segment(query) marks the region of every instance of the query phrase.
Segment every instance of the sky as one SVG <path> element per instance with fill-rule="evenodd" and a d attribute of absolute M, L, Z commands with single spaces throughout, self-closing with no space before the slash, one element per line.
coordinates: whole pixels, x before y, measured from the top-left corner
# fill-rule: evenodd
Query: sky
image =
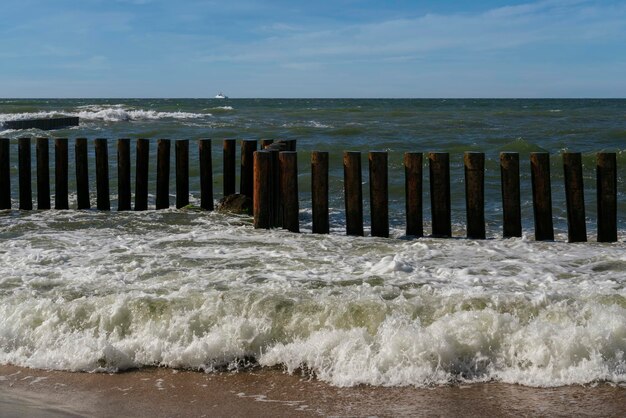
<path fill-rule="evenodd" d="M 146 97 L 212 97 L 221 90 L 230 97 L 352 97 L 356 98 L 551 97 L 626 97 L 626 1 L 548 0 L 533 1 L 383 0 L 267 0 L 2 0 L 0 23 L 0 97 Z"/>

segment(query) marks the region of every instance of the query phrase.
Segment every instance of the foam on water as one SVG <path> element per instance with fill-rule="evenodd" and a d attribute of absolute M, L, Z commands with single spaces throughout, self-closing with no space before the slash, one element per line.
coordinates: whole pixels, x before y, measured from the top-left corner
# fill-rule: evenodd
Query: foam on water
<path fill-rule="evenodd" d="M 494 380 L 537 386 L 548 386 L 606 381 L 622 384 L 626 382 L 626 261 L 623 244 L 576 244 L 535 242 L 527 238 L 479 241 L 431 239 L 409 240 L 346 237 L 340 234 L 318 235 L 253 230 L 247 219 L 211 213 L 167 211 L 137 213 L 49 212 L 29 213 L 5 212 L 0 219 L 0 362 L 40 368 L 109 371 L 152 365 L 209 370 L 256 359 L 262 366 L 282 365 L 292 372 L 304 369 L 335 385 L 423 385 Z"/>

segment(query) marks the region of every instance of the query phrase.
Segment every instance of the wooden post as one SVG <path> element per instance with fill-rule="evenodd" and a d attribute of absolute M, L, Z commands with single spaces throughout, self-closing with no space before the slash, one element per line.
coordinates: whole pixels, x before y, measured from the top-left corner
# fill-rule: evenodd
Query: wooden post
<path fill-rule="evenodd" d="M 212 160 L 211 139 L 201 139 L 198 141 L 199 147 L 200 173 L 201 203 L 201 208 L 210 211 L 214 210 L 213 191 Z"/>
<path fill-rule="evenodd" d="M 55 209 L 60 210 L 65 210 L 69 209 L 68 192 L 68 138 L 56 138 L 55 141 Z"/>
<path fill-rule="evenodd" d="M 432 221 L 432 235 L 435 237 L 451 237 L 451 215 L 450 192 L 450 184 L 449 153 L 438 153 L 432 152 L 428 154 L 429 160 L 430 186 Z"/>
<path fill-rule="evenodd" d="M 32 195 L 31 162 L 31 138 L 19 138 L 18 142 L 19 178 L 19 210 L 32 210 Z"/>
<path fill-rule="evenodd" d="M 503 214 L 503 238 L 522 237 L 521 209 L 520 190 L 519 157 L 519 153 L 502 152 L 500 155 L 501 181 L 501 187 Z"/>
<path fill-rule="evenodd" d="M 286 150 L 289 151 L 296 151 L 296 145 L 297 141 L 295 139 L 292 139 L 288 140 L 284 140 L 284 141 L 286 145 Z"/>
<path fill-rule="evenodd" d="M 530 154 L 532 187 L 533 191 L 533 203 L 535 227 L 535 238 L 537 241 L 546 240 L 554 240 L 551 193 L 550 172 L 549 154 L 545 152 L 535 152 Z"/>
<path fill-rule="evenodd" d="M 584 193 L 581 154 L 566 152 L 562 154 L 563 160 L 564 175 L 568 225 L 568 242 L 587 242 L 586 231 L 585 216 Z"/>
<path fill-rule="evenodd" d="M 77 209 L 90 209 L 89 179 L 88 172 L 88 146 L 86 138 L 77 138 L 75 144 L 76 179 L 77 191 Z"/>
<path fill-rule="evenodd" d="M 370 152 L 368 157 L 369 163 L 370 202 L 371 214 L 371 235 L 378 237 L 389 237 L 388 198 L 388 156 L 387 152 Z"/>
<path fill-rule="evenodd" d="M 136 148 L 136 174 L 135 197 L 135 204 L 134 211 L 143 211 L 148 209 L 148 187 L 149 153 L 149 148 L 150 144 L 148 139 L 142 138 L 137 139 Z"/>
<path fill-rule="evenodd" d="M 270 226 L 275 228 L 283 226 L 283 207 L 281 187 L 281 162 L 279 156 L 280 151 L 277 149 L 268 149 L 271 155 L 270 188 L 271 188 L 270 195 L 270 215 L 271 217 Z"/>
<path fill-rule="evenodd" d="M 189 205 L 189 140 L 175 140 L 176 174 L 176 208 L 179 209 Z"/>
<path fill-rule="evenodd" d="M 131 157 L 130 152 L 130 139 L 126 138 L 122 138 L 117 140 L 117 151 L 118 173 L 118 211 L 124 211 L 131 210 L 131 166 L 130 161 Z"/>
<path fill-rule="evenodd" d="M 269 151 L 257 151 L 253 153 L 253 165 L 254 169 L 253 184 L 253 191 L 254 195 L 253 202 L 254 227 L 258 229 L 269 229 L 271 221 L 270 206 L 270 182 L 271 160 L 271 155 Z"/>
<path fill-rule="evenodd" d="M 274 142 L 273 140 L 269 139 L 262 139 L 261 142 L 261 150 L 263 150 L 265 149 Z"/>
<path fill-rule="evenodd" d="M 168 139 L 159 139 L 157 143 L 157 179 L 156 202 L 156 210 L 169 208 L 169 185 L 170 163 L 170 155 L 171 141 Z"/>
<path fill-rule="evenodd" d="M 236 192 L 235 188 L 236 180 L 236 139 L 225 139 L 223 142 L 223 193 L 224 197 L 235 194 Z"/>
<path fill-rule="evenodd" d="M 257 140 L 242 140 L 241 145 L 241 166 L 240 189 L 240 193 L 248 197 L 253 198 L 253 155 L 257 148 Z"/>
<path fill-rule="evenodd" d="M 10 140 L 7 138 L 0 138 L 0 210 L 11 209 L 11 192 L 10 169 Z"/>
<path fill-rule="evenodd" d="M 363 236 L 363 211 L 362 188 L 361 157 L 361 152 L 347 152 L 344 152 L 343 165 L 344 163 L 344 188 L 346 219 L 346 229 L 347 235 Z"/>
<path fill-rule="evenodd" d="M 283 212 L 282 227 L 292 232 L 299 232 L 299 209 L 298 178 L 297 155 L 295 151 L 284 151 L 279 154 L 281 174 L 280 175 L 280 188 L 282 196 L 283 208 Z"/>
<path fill-rule="evenodd" d="M 485 227 L 484 206 L 484 172 L 485 158 L 484 153 L 472 152 L 466 152 L 464 156 L 465 185 L 466 201 L 467 238 L 474 239 L 485 239 L 486 235 Z"/>
<path fill-rule="evenodd" d="M 616 153 L 597 153 L 597 214 L 598 242 L 617 242 L 617 176 Z"/>
<path fill-rule="evenodd" d="M 423 200 L 422 196 L 423 190 L 423 153 L 406 152 L 404 155 L 405 179 L 406 219 L 406 234 L 410 236 L 423 237 Z"/>
<path fill-rule="evenodd" d="M 106 138 L 99 138 L 95 140 L 96 175 L 97 199 L 97 210 L 110 210 L 109 176 L 108 155 L 108 142 Z"/>
<path fill-rule="evenodd" d="M 329 234 L 329 212 L 328 181 L 329 157 L 328 152 L 313 151 L 311 155 L 311 172 L 312 210 L 312 233 Z"/>
<path fill-rule="evenodd" d="M 36 143 L 37 173 L 37 200 L 38 204 L 37 208 L 40 210 L 47 210 L 51 208 L 50 195 L 50 184 L 49 161 L 49 143 L 48 138 L 37 138 Z"/>

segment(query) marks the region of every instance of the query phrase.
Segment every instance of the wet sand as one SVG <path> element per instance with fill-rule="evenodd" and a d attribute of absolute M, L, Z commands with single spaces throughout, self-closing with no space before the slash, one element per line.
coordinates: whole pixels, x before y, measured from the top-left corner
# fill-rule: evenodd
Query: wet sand
<path fill-rule="evenodd" d="M 626 415 L 626 389 L 603 384 L 592 387 L 574 386 L 544 389 L 497 383 L 492 383 L 430 388 L 386 388 L 376 387 L 336 388 L 307 377 L 285 374 L 279 370 L 259 370 L 241 373 L 216 373 L 210 374 L 161 368 L 147 369 L 114 374 L 75 373 L 29 369 L 10 366 L 0 366 L 0 409 L 2 417 L 115 417 L 123 416 L 146 417 L 177 417 L 264 416 L 281 417 L 340 416 L 591 416 L 620 417 Z"/>

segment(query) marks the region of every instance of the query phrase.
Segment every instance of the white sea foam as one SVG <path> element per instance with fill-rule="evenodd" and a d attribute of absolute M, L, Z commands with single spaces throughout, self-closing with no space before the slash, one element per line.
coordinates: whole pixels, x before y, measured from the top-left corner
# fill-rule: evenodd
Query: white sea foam
<path fill-rule="evenodd" d="M 576 244 L 535 242 L 527 238 L 481 241 L 431 239 L 409 240 L 364 238 L 254 230 L 245 219 L 214 214 L 167 211 L 137 213 L 49 212 L 0 216 L 3 245 L 0 251 L 0 362 L 40 368 L 106 371 L 153 365 L 209 370 L 238 363 L 242 358 L 256 358 L 262 366 L 284 365 L 290 372 L 305 367 L 319 378 L 339 386 L 366 384 L 391 386 L 439 384 L 496 380 L 535 386 L 550 386 L 604 381 L 626 383 L 626 261 L 623 244 Z"/>

